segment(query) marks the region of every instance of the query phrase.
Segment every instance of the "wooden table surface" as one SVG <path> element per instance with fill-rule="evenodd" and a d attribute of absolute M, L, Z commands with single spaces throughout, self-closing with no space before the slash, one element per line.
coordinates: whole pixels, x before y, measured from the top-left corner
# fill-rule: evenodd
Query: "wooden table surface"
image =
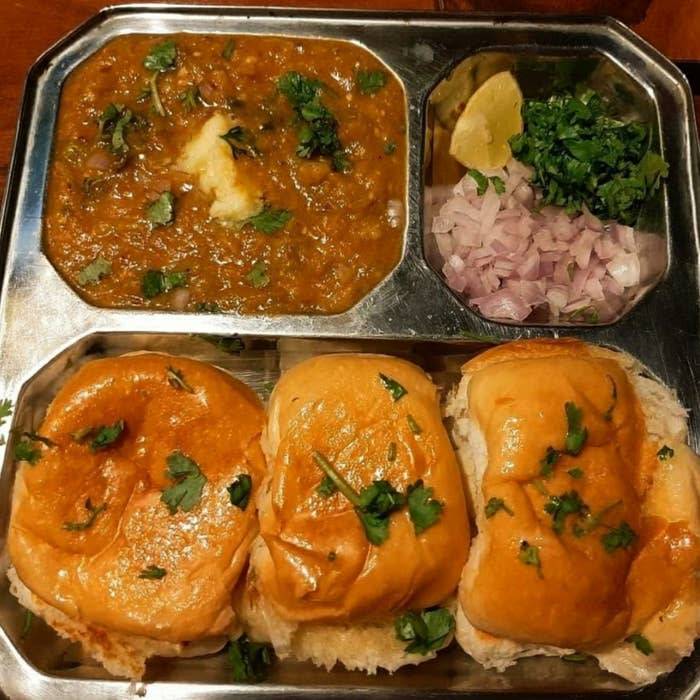
<path fill-rule="evenodd" d="M 327 0 L 275 0 L 275 6 L 345 8 L 380 10 L 430 10 L 438 12 L 457 12 L 479 10 L 525 10 L 546 12 L 577 11 L 614 15 L 623 20 L 670 58 L 700 60 L 700 0 L 344 0 L 334 2 Z M 0 46 L 4 47 L 0 60 L 0 193 L 4 190 L 24 78 L 27 71 L 37 57 L 65 34 L 104 6 L 122 4 L 123 0 L 0 0 Z M 264 3 L 241 0 L 217 0 L 219 5 L 260 5 Z M 700 102 L 696 97 L 696 108 L 700 109 Z M 195 4 L 209 4 L 199 0 Z"/>

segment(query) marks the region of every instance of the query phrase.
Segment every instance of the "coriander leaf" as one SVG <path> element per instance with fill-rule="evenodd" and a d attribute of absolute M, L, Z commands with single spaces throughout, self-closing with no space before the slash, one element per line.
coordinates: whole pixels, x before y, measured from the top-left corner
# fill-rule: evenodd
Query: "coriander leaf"
<path fill-rule="evenodd" d="M 89 284 L 95 284 L 100 281 L 103 277 L 111 273 L 112 269 L 111 263 L 100 256 L 81 269 L 77 276 L 77 281 L 81 286 L 85 286 Z"/>
<path fill-rule="evenodd" d="M 347 172 L 351 167 L 337 133 L 337 122 L 333 114 L 320 100 L 319 91 L 322 86 L 320 81 L 307 78 L 294 70 L 280 77 L 277 84 L 279 92 L 285 96 L 294 110 L 301 124 L 298 134 L 299 143 L 295 153 L 302 158 L 310 158 L 315 155 L 330 156 L 334 171 Z"/>
<path fill-rule="evenodd" d="M 613 528 L 600 538 L 603 544 L 607 553 L 612 554 L 619 548 L 626 549 L 632 546 L 632 545 L 638 537 L 626 521 L 622 521 L 617 528 Z"/>
<path fill-rule="evenodd" d="M 325 474 L 316 490 L 317 493 L 325 498 L 332 496 L 333 494 L 337 492 L 338 488 L 330 477 Z"/>
<path fill-rule="evenodd" d="M 245 682 L 254 683 L 261 682 L 267 674 L 267 668 L 272 664 L 272 647 L 268 644 L 250 641 L 245 635 L 236 640 L 231 640 L 228 649 L 228 661 L 233 673 L 233 679 L 237 682 Z"/>
<path fill-rule="evenodd" d="M 477 195 L 480 196 L 484 195 L 488 187 L 488 178 L 482 173 L 475 169 L 471 168 L 467 170 L 467 174 L 476 182 L 477 188 Z"/>
<path fill-rule="evenodd" d="M 245 345 L 242 339 L 236 335 L 230 336 L 208 335 L 203 334 L 198 336 L 199 338 L 215 346 L 220 350 L 228 354 L 239 354 L 245 349 Z"/>
<path fill-rule="evenodd" d="M 568 470 L 567 471 L 567 472 L 571 477 L 575 479 L 579 479 L 583 477 L 583 471 L 579 468 L 573 468 Z"/>
<path fill-rule="evenodd" d="M 255 146 L 253 134 L 246 128 L 239 125 L 233 127 L 227 132 L 219 136 L 230 146 L 234 160 L 242 155 L 253 158 L 257 157 L 260 153 Z"/>
<path fill-rule="evenodd" d="M 185 512 L 191 511 L 200 501 L 203 489 L 207 479 L 201 472 L 199 465 L 180 451 L 176 451 L 167 457 L 166 462 L 168 466 L 165 473 L 167 478 L 173 481 L 173 485 L 162 490 L 160 500 L 166 504 L 172 516 L 179 508 Z"/>
<path fill-rule="evenodd" d="M 188 114 L 196 109 L 200 98 L 199 88 L 195 85 L 192 85 L 179 95 L 179 98 L 182 103 L 185 114 Z"/>
<path fill-rule="evenodd" d="M 94 521 L 99 514 L 105 510 L 107 506 L 106 502 L 94 507 L 89 497 L 85 502 L 84 506 L 88 513 L 87 517 L 84 521 L 74 522 L 64 522 L 63 528 L 68 531 L 83 531 L 91 527 Z"/>
<path fill-rule="evenodd" d="M 444 508 L 444 503 L 432 498 L 433 492 L 433 487 L 424 488 L 422 479 L 420 479 L 414 484 L 409 486 L 407 490 L 407 499 L 410 519 L 413 522 L 415 534 L 419 535 L 437 522 Z"/>
<path fill-rule="evenodd" d="M 504 500 L 500 498 L 491 497 L 486 504 L 485 509 L 485 516 L 487 519 L 493 517 L 499 510 L 503 510 L 511 516 L 515 516 L 514 515 L 513 511 L 506 505 Z"/>
<path fill-rule="evenodd" d="M 12 400 L 8 399 L 2 399 L 0 402 L 0 428 L 5 424 L 7 418 L 11 416 L 13 411 L 13 404 Z"/>
<path fill-rule="evenodd" d="M 166 569 L 159 567 L 155 565 L 150 565 L 142 570 L 138 577 L 141 579 L 151 579 L 156 580 L 161 579 L 165 577 L 167 573 Z"/>
<path fill-rule="evenodd" d="M 282 209 L 274 209 L 266 205 L 259 213 L 247 219 L 244 223 L 251 226 L 258 231 L 267 234 L 272 234 L 285 227 L 286 225 L 293 217 L 290 211 Z"/>
<path fill-rule="evenodd" d="M 385 143 L 384 150 L 384 154 L 387 155 L 391 155 L 395 152 L 397 147 L 396 143 L 392 141 L 389 141 Z"/>
<path fill-rule="evenodd" d="M 613 412 L 616 405 L 618 396 L 617 391 L 617 386 L 615 381 L 612 376 L 608 375 L 607 376 L 611 384 L 611 403 L 604 413 L 603 416 L 606 421 L 611 421 Z"/>
<path fill-rule="evenodd" d="M 14 445 L 14 459 L 18 461 L 25 461 L 34 466 L 42 457 L 42 453 L 40 449 L 35 446 L 34 442 L 29 439 L 23 437 Z"/>
<path fill-rule="evenodd" d="M 572 528 L 573 535 L 580 538 L 587 535 L 599 526 L 603 525 L 602 520 L 608 513 L 618 506 L 622 504 L 622 500 L 617 500 L 604 508 L 597 513 L 593 515 L 589 513 L 584 513 L 580 514 L 581 521 L 574 524 Z"/>
<path fill-rule="evenodd" d="M 188 276 L 187 272 L 181 272 L 158 270 L 149 270 L 143 274 L 141 282 L 141 291 L 145 298 L 150 299 L 173 289 L 187 286 L 188 280 Z"/>
<path fill-rule="evenodd" d="M 104 449 L 116 442 L 121 435 L 125 427 L 125 420 L 118 420 L 113 425 L 109 426 L 104 425 L 94 429 L 95 436 L 89 444 L 89 448 L 93 451 Z"/>
<path fill-rule="evenodd" d="M 675 453 L 673 449 L 666 445 L 663 445 L 656 454 L 659 460 L 664 461 L 668 460 L 668 459 L 673 457 Z"/>
<path fill-rule="evenodd" d="M 184 380 L 184 375 L 182 371 L 174 369 L 172 366 L 168 366 L 166 370 L 166 374 L 168 382 L 174 388 L 186 391 L 188 393 L 194 393 L 194 389 Z"/>
<path fill-rule="evenodd" d="M 577 456 L 581 451 L 588 437 L 588 429 L 582 426 L 583 410 L 572 402 L 565 402 L 565 411 L 568 425 L 566 437 L 566 452 L 571 455 Z"/>
<path fill-rule="evenodd" d="M 387 72 L 380 70 L 375 71 L 365 70 L 358 70 L 356 73 L 356 83 L 362 95 L 369 95 L 376 92 L 386 85 L 388 78 Z"/>
<path fill-rule="evenodd" d="M 175 216 L 175 212 L 174 208 L 175 198 L 171 192 L 162 192 L 159 197 L 148 205 L 146 209 L 148 218 L 152 228 L 163 226 L 168 226 L 173 223 Z"/>
<path fill-rule="evenodd" d="M 252 477 L 248 474 L 242 474 L 235 478 L 231 485 L 227 487 L 230 499 L 230 503 L 244 512 L 249 502 L 252 491 Z"/>
<path fill-rule="evenodd" d="M 229 60 L 231 57 L 236 47 L 236 43 L 233 39 L 229 39 L 226 44 L 221 54 L 224 59 Z"/>
<path fill-rule="evenodd" d="M 387 452 L 387 461 L 392 462 L 396 461 L 397 453 L 397 446 L 395 442 L 390 442 Z"/>
<path fill-rule="evenodd" d="M 545 455 L 540 461 L 540 476 L 545 479 L 549 479 L 553 473 L 554 466 L 562 454 L 549 445 L 546 450 Z"/>
<path fill-rule="evenodd" d="M 518 559 L 525 565 L 535 566 L 539 577 L 543 578 L 540 556 L 539 555 L 540 546 L 534 546 L 523 540 L 520 544 Z"/>
<path fill-rule="evenodd" d="M 488 178 L 497 194 L 503 194 L 505 191 L 505 184 L 502 178 L 498 176 L 492 176 Z"/>
<path fill-rule="evenodd" d="M 558 534 L 563 533 L 566 516 L 573 514 L 585 514 L 589 512 L 589 508 L 581 499 L 578 493 L 574 490 L 563 493 L 558 496 L 551 496 L 545 505 L 544 510 L 553 517 L 552 529 Z"/>
<path fill-rule="evenodd" d="M 420 426 L 415 419 L 411 414 L 407 414 L 407 421 L 409 428 L 414 435 L 419 435 L 423 432 Z"/>
<path fill-rule="evenodd" d="M 379 372 L 379 377 L 383 386 L 390 394 L 394 402 L 396 402 L 408 393 L 404 387 L 395 380 Z"/>
<path fill-rule="evenodd" d="M 126 139 L 126 128 L 136 122 L 132 111 L 121 104 L 109 103 L 98 119 L 98 141 L 108 140 L 111 152 L 122 159 L 125 159 L 129 149 Z"/>
<path fill-rule="evenodd" d="M 177 56 L 177 51 L 176 44 L 170 38 L 152 46 L 150 53 L 145 58 L 143 62 L 144 67 L 148 70 L 160 72 L 164 72 L 175 67 Z"/>
<path fill-rule="evenodd" d="M 411 653 L 425 655 L 442 647 L 454 629 L 455 625 L 454 617 L 447 608 L 434 608 L 425 610 L 419 613 L 409 612 L 398 618 L 395 622 L 395 631 L 397 639 L 401 641 L 410 642 L 404 651 Z"/>
<path fill-rule="evenodd" d="M 625 640 L 626 642 L 634 644 L 637 650 L 646 656 L 648 656 L 652 654 L 654 650 L 649 640 L 644 636 L 640 634 L 635 634 L 628 636 Z"/>
<path fill-rule="evenodd" d="M 245 278 L 254 288 L 259 289 L 268 286 L 271 280 L 268 274 L 268 265 L 262 262 L 256 262 Z"/>

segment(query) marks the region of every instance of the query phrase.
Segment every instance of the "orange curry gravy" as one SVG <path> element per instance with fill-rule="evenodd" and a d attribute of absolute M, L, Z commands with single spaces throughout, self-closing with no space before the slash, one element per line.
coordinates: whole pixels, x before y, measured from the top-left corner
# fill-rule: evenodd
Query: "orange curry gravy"
<path fill-rule="evenodd" d="M 106 307 L 147 307 L 250 313 L 335 313 L 345 311 L 372 289 L 399 261 L 403 242 L 406 152 L 405 96 L 398 80 L 370 53 L 347 42 L 256 36 L 182 35 L 168 37 L 127 36 L 115 39 L 77 68 L 66 82 L 61 99 L 46 209 L 44 248 L 56 268 L 89 302 Z M 290 212 L 291 220 L 273 234 L 209 217 L 213 196 L 200 190 L 196 178 L 177 168 L 184 147 L 215 114 L 223 114 L 250 135 L 254 155 L 238 154 L 234 164 L 242 182 L 260 193 L 265 206 Z M 337 134 L 350 167 L 346 173 L 333 170 L 333 158 L 317 154 L 305 159 L 296 154 L 302 122 L 277 86 L 279 78 L 291 70 L 321 82 L 318 95 L 337 122 Z M 110 103 L 129 109 L 134 117 L 124 131 L 128 149 L 126 158 L 113 155 L 109 135 L 99 139 L 98 120 Z M 167 37 L 177 45 L 175 66 L 158 74 L 157 88 L 166 116 L 157 113 L 147 89 L 153 72 L 142 65 L 150 51 Z M 145 298 L 141 279 L 147 270 L 187 273 L 186 287 Z M 169 225 L 152 226 L 147 207 L 166 191 L 174 196 L 174 221 Z M 384 85 L 369 94 L 362 93 L 357 71 L 382 71 Z M 110 271 L 88 282 L 80 272 L 97 259 L 109 263 Z"/>

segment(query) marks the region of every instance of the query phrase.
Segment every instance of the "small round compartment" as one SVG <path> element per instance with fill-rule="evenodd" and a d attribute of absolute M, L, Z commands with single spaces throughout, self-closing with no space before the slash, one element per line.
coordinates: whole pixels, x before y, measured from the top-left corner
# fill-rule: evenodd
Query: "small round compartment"
<path fill-rule="evenodd" d="M 648 124 L 650 148 L 660 154 L 658 108 L 650 92 L 619 65 L 597 52 L 576 55 L 485 51 L 471 55 L 460 62 L 430 91 L 426 107 L 424 177 L 424 255 L 430 267 L 465 307 L 465 311 L 493 321 L 514 325 L 591 326 L 613 324 L 631 311 L 662 279 L 669 263 L 667 200 L 664 182 L 642 207 L 633 229 L 613 221 L 602 221 L 585 212 L 569 216 L 560 208 L 560 215 L 574 222 L 571 227 L 556 217 L 550 206 L 540 210 L 536 201 L 527 204 L 532 217 L 520 230 L 502 214 L 519 206 L 508 186 L 515 181 L 513 171 L 505 179 L 506 187 L 495 222 L 472 207 L 475 186 L 465 167 L 449 154 L 451 132 L 467 100 L 487 79 L 502 71 L 510 71 L 517 80 L 525 99 L 547 100 L 548 96 L 587 87 L 601 95 L 609 113 L 621 121 L 636 120 Z M 462 177 L 466 183 L 468 206 L 453 197 L 463 195 Z M 496 315 L 492 310 L 513 310 L 513 316 Z M 495 193 L 486 192 L 493 209 Z M 529 314 L 518 319 L 514 317 L 528 308 Z M 474 298 L 487 301 L 470 303 Z"/>

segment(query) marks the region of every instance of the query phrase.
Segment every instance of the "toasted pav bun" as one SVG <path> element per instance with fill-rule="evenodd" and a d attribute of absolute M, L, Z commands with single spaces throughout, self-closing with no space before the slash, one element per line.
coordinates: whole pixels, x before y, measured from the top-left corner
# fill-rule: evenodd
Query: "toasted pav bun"
<path fill-rule="evenodd" d="M 375 355 L 328 355 L 307 360 L 285 372 L 272 393 L 263 441 L 270 480 L 259 498 L 260 534 L 253 548 L 243 616 L 251 636 L 272 641 L 278 655 L 310 660 L 330 668 L 339 660 L 347 667 L 375 672 L 378 666 L 392 670 L 407 663 L 417 663 L 434 655 L 405 654 L 406 643 L 396 639 L 393 623 L 398 613 L 446 603 L 454 593 L 469 547 L 469 524 L 460 472 L 441 418 L 437 390 L 423 371 L 405 360 Z M 390 515 L 388 539 L 378 545 L 371 544 L 350 501 L 340 491 L 326 497 L 317 491 L 325 475 L 314 461 L 313 453 L 321 453 L 357 493 L 377 480 L 384 480 L 403 493 L 420 478 L 444 507 L 437 522 L 417 535 L 406 507 Z M 398 383 L 407 392 L 395 400 L 381 376 Z"/>
<path fill-rule="evenodd" d="M 463 648 L 484 665 L 502 670 L 520 657 L 538 654 L 563 655 L 577 651 L 597 656 L 601 666 L 637 683 L 649 683 L 692 651 L 699 607 L 700 525 L 697 458 L 685 445 L 685 412 L 672 394 L 658 383 L 640 374 L 641 368 L 628 356 L 573 340 L 530 340 L 505 344 L 485 352 L 463 366 L 463 379 L 446 412 L 454 417 L 454 435 L 471 493 L 478 530 L 460 586 L 456 637 Z M 646 655 L 634 643 L 647 647 L 638 634 L 650 643 L 654 651 Z"/>
<path fill-rule="evenodd" d="M 82 642 L 86 652 L 99 659 L 112 674 L 141 678 L 148 655 L 182 654 L 191 643 L 226 634 L 238 625 L 230 597 L 246 562 L 257 527 L 253 492 L 245 509 L 233 505 L 227 488 L 243 474 L 250 475 L 254 492 L 262 483 L 265 462 L 259 442 L 264 420 L 263 408 L 251 389 L 216 367 L 182 357 L 145 353 L 87 362 L 64 384 L 49 407 L 38 433 L 53 444 L 34 443 L 42 456 L 33 466 L 22 461 L 16 477 L 8 539 L 13 589 L 23 604 L 42 616 L 63 635 Z M 113 426 L 123 420 L 123 429 L 113 442 L 101 447 L 95 444 L 98 426 Z M 191 477 L 189 483 L 165 474 L 174 453 Z"/>

